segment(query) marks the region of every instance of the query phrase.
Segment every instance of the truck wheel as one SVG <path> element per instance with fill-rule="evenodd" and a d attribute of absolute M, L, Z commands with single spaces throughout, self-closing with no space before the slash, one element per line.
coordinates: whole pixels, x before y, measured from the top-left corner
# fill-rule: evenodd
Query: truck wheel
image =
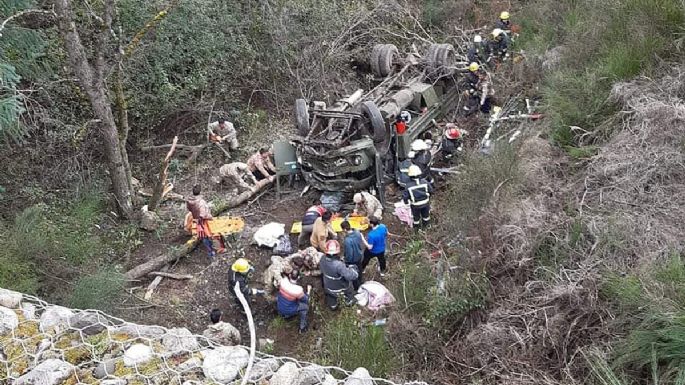
<path fill-rule="evenodd" d="M 386 44 L 381 52 L 381 55 L 379 59 L 379 71 L 382 77 L 387 77 L 391 75 L 394 71 L 394 62 L 396 62 L 399 55 L 398 50 L 396 46 L 391 44 Z"/>
<path fill-rule="evenodd" d="M 393 65 L 398 56 L 398 50 L 396 46 L 392 44 L 378 44 L 373 47 L 370 59 L 370 66 L 375 77 L 382 78 L 391 75 L 394 70 L 394 66 Z"/>
<path fill-rule="evenodd" d="M 310 129 L 308 107 L 306 101 L 303 99 L 296 99 L 295 104 L 295 114 L 297 131 L 300 136 L 306 137 L 308 134 Z"/>
<path fill-rule="evenodd" d="M 385 122 L 381 114 L 379 109 L 373 101 L 366 101 L 361 103 L 361 110 L 364 115 L 369 119 L 370 123 L 373 133 L 373 139 L 376 143 L 385 141 L 388 135 L 387 135 Z"/>
<path fill-rule="evenodd" d="M 450 44 L 432 44 L 425 55 L 426 67 L 429 77 L 434 78 L 446 75 L 449 73 L 449 68 L 453 66 L 455 61 L 454 47 Z"/>

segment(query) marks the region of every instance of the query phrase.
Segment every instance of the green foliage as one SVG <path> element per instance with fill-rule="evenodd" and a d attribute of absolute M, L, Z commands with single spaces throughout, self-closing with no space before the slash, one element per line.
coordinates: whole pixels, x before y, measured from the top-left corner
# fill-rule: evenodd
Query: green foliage
<path fill-rule="evenodd" d="M 656 266 L 654 269 L 653 276 L 656 281 L 661 284 L 664 297 L 672 300 L 681 307 L 685 309 L 685 267 L 680 253 L 674 252 L 666 262 Z"/>
<path fill-rule="evenodd" d="M 25 128 L 20 121 L 20 115 L 24 112 L 23 99 L 21 95 L 16 91 L 16 87 L 21 78 L 16 74 L 14 67 L 8 64 L 0 62 L 0 140 L 11 140 L 16 142 L 21 140 L 26 134 Z"/>
<path fill-rule="evenodd" d="M 325 361 L 333 365 L 352 370 L 358 367 L 366 367 L 373 377 L 386 377 L 395 366 L 395 356 L 385 337 L 385 332 L 383 327 L 364 325 L 360 323 L 353 309 L 349 308 L 344 308 L 339 316 L 334 318 L 325 325 L 324 335 Z"/>
<path fill-rule="evenodd" d="M 685 325 L 685 314 L 681 312 L 673 313 L 667 313 L 653 312 L 634 330 L 630 332 L 625 341 L 619 344 L 616 350 L 616 358 L 613 364 L 618 367 L 645 372 L 651 371 L 653 378 L 661 377 L 663 383 L 667 383 L 680 376 L 679 372 L 685 367 Z"/>
<path fill-rule="evenodd" d="M 104 311 L 111 311 L 124 292 L 124 287 L 126 280 L 124 275 L 109 267 L 104 267 L 94 274 L 88 275 L 78 279 L 71 295 L 70 306 L 81 309 L 96 309 Z"/>
<path fill-rule="evenodd" d="M 394 288 L 395 297 L 399 299 L 400 305 L 405 310 L 417 314 L 424 314 L 428 312 L 430 303 L 430 299 L 429 295 L 438 283 L 431 273 L 431 269 L 426 267 L 426 261 L 421 261 L 417 251 L 412 251 L 411 243 L 402 265 L 401 275 L 401 280 L 396 282 Z M 418 242 L 413 244 L 423 245 Z"/>
<path fill-rule="evenodd" d="M 445 284 L 445 288 L 444 293 L 437 292 L 433 294 L 430 303 L 428 317 L 429 324 L 446 327 L 457 322 L 472 311 L 484 308 L 487 302 L 487 297 L 489 281 L 484 273 L 475 273 L 465 272 L 460 274 L 443 277 Z"/>
<path fill-rule="evenodd" d="M 546 72 L 543 83 L 543 91 L 546 102 L 546 113 L 551 118 L 554 141 L 568 149 L 605 137 L 603 124 L 615 111 L 615 107 L 606 102 L 613 82 L 629 79 L 641 73 L 650 73 L 660 58 L 683 58 L 680 46 L 674 42 L 685 30 L 685 4 L 678 0 L 620 0 L 612 2 L 597 0 L 580 0 L 571 2 L 554 3 L 545 1 L 535 1 L 521 11 L 524 31 L 517 47 L 541 53 L 556 45 L 563 45 L 566 49 L 560 66 L 554 70 Z M 570 126 L 578 126 L 584 130 L 570 131 Z M 560 9 L 550 10 L 551 3 Z"/>
<path fill-rule="evenodd" d="M 464 232 L 475 223 L 482 211 L 490 202 L 496 189 L 500 196 L 506 193 L 507 189 L 514 185 L 519 178 L 518 159 L 515 148 L 506 144 L 498 145 L 491 156 L 484 156 L 480 154 L 469 154 L 464 161 L 463 172 L 449 181 L 449 187 L 447 201 L 452 202 L 459 202 L 459 204 L 449 205 L 446 214 L 448 221 L 447 226 L 455 233 Z"/>
<path fill-rule="evenodd" d="M 600 289 L 600 293 L 604 299 L 608 300 L 615 303 L 623 310 L 636 310 L 645 303 L 645 294 L 642 282 L 636 275 L 623 275 L 612 273 L 608 273 L 603 278 Z"/>

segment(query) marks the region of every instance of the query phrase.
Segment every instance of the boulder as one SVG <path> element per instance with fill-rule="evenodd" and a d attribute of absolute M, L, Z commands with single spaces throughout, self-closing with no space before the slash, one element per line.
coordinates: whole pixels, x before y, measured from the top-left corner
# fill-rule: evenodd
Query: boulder
<path fill-rule="evenodd" d="M 372 378 L 369 373 L 367 369 L 361 367 L 354 370 L 346 380 L 344 385 L 373 385 L 374 383 Z"/>
<path fill-rule="evenodd" d="M 154 212 L 149 211 L 145 210 L 141 210 L 140 223 L 140 228 L 147 231 L 154 231 L 158 229 L 161 221 L 159 216 Z"/>
<path fill-rule="evenodd" d="M 155 338 L 160 337 L 166 333 L 165 329 L 159 326 L 138 325 L 130 323 L 123 324 L 125 325 L 110 329 L 112 333 L 123 333 L 128 335 L 134 338 L 140 337 L 145 338 Z"/>
<path fill-rule="evenodd" d="M 127 381 L 128 380 L 116 378 L 118 379 L 110 379 L 104 380 L 100 382 L 100 385 L 127 385 Z"/>
<path fill-rule="evenodd" d="M 74 369 L 74 366 L 64 361 L 56 359 L 48 359 L 38 365 L 30 371 L 17 379 L 14 383 L 16 385 L 55 385 L 60 384 L 71 375 Z"/>
<path fill-rule="evenodd" d="M 48 332 L 54 329 L 56 333 L 66 330 L 68 327 L 68 319 L 75 314 L 69 309 L 59 306 L 53 306 L 48 307 L 43 313 L 40 318 L 40 330 L 43 332 Z"/>
<path fill-rule="evenodd" d="M 338 385 L 338 380 L 335 379 L 332 375 L 328 374 L 326 374 L 324 380 L 321 384 L 322 385 Z"/>
<path fill-rule="evenodd" d="M 151 360 L 154 356 L 152 348 L 147 345 L 141 344 L 134 344 L 125 351 L 123 357 L 123 361 L 125 366 L 130 367 L 137 365 L 143 364 Z"/>
<path fill-rule="evenodd" d="M 321 366 L 315 365 L 310 365 L 304 367 L 299 370 L 297 378 L 295 384 L 300 385 L 316 385 L 322 383 L 326 375 L 326 371 Z"/>
<path fill-rule="evenodd" d="M 193 370 L 202 367 L 202 360 L 197 357 L 193 357 L 178 365 L 176 369 L 180 372 L 185 372 Z"/>
<path fill-rule="evenodd" d="M 260 360 L 253 365 L 252 369 L 248 378 L 248 382 L 260 383 L 261 381 L 270 379 L 278 369 L 280 365 L 279 361 L 273 357 L 268 359 Z"/>
<path fill-rule="evenodd" d="M 203 359 L 203 372 L 206 377 L 214 381 L 224 384 L 231 382 L 238 376 L 240 370 L 247 366 L 249 359 L 249 354 L 244 348 L 232 346 L 223 346 L 216 349 L 202 351 Z"/>
<path fill-rule="evenodd" d="M 98 364 L 98 365 L 95 369 L 93 374 L 95 378 L 100 379 L 107 377 L 109 375 L 113 375 L 115 371 L 116 367 L 115 368 L 116 360 L 114 359 L 109 359 Z"/>
<path fill-rule="evenodd" d="M 269 382 L 270 385 L 293 385 L 297 379 L 298 375 L 299 369 L 295 363 L 291 362 L 287 362 L 279 368 L 277 372 L 273 376 Z"/>
<path fill-rule="evenodd" d="M 22 298 L 22 294 L 20 293 L 5 289 L 0 288 L 0 306 L 6 307 L 12 309 L 18 309 L 20 306 Z"/>
<path fill-rule="evenodd" d="M 17 314 L 12 310 L 8 308 L 0 306 L 0 334 L 10 333 L 12 331 L 17 327 L 19 322 Z"/>
<path fill-rule="evenodd" d="M 28 320 L 32 320 L 36 319 L 36 310 L 37 310 L 35 305 L 31 303 L 22 303 L 21 306 L 22 311 L 24 318 Z"/>
<path fill-rule="evenodd" d="M 99 316 L 99 314 L 95 312 L 81 311 L 70 317 L 68 321 L 71 328 L 80 330 L 86 335 L 94 335 L 99 333 L 106 329 L 106 323 L 108 323 L 106 319 Z"/>
<path fill-rule="evenodd" d="M 199 347 L 197 340 L 189 330 L 185 328 L 172 328 L 162 338 L 162 343 L 169 352 L 192 351 L 197 350 Z"/>
<path fill-rule="evenodd" d="M 240 332 L 234 326 L 227 322 L 222 321 L 215 324 L 211 325 L 203 332 L 203 336 L 219 344 L 227 346 L 231 346 L 240 344 L 241 338 Z"/>

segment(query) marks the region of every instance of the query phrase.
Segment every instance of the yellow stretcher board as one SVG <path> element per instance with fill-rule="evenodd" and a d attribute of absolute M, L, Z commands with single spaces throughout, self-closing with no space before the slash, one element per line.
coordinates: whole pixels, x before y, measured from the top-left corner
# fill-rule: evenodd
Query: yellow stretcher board
<path fill-rule="evenodd" d="M 356 229 L 362 231 L 366 230 L 369 226 L 367 218 L 362 216 L 354 216 L 347 219 L 353 229 Z M 346 219 L 339 217 L 331 219 L 331 223 L 332 227 L 335 232 L 342 232 L 341 223 Z M 291 234 L 297 234 L 301 233 L 302 229 L 302 222 L 300 221 L 298 222 L 294 222 L 291 228 Z"/>
<path fill-rule="evenodd" d="M 212 234 L 217 235 L 227 235 L 241 232 L 244 228 L 245 224 L 243 219 L 239 217 L 217 217 L 207 222 L 210 230 Z M 192 220 L 191 230 L 191 234 L 196 235 L 196 223 Z"/>

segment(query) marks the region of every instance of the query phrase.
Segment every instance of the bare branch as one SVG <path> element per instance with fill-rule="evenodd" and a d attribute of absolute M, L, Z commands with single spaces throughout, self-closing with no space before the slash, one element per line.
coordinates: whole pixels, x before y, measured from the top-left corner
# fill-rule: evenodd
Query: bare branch
<path fill-rule="evenodd" d="M 38 13 L 47 14 L 56 17 L 56 13 L 52 10 L 32 9 L 28 9 L 19 12 L 9 17 L 3 21 L 0 25 L 0 37 L 2 37 L 2 32 L 5 28 L 8 23 L 14 19 L 21 17 L 28 14 Z"/>

